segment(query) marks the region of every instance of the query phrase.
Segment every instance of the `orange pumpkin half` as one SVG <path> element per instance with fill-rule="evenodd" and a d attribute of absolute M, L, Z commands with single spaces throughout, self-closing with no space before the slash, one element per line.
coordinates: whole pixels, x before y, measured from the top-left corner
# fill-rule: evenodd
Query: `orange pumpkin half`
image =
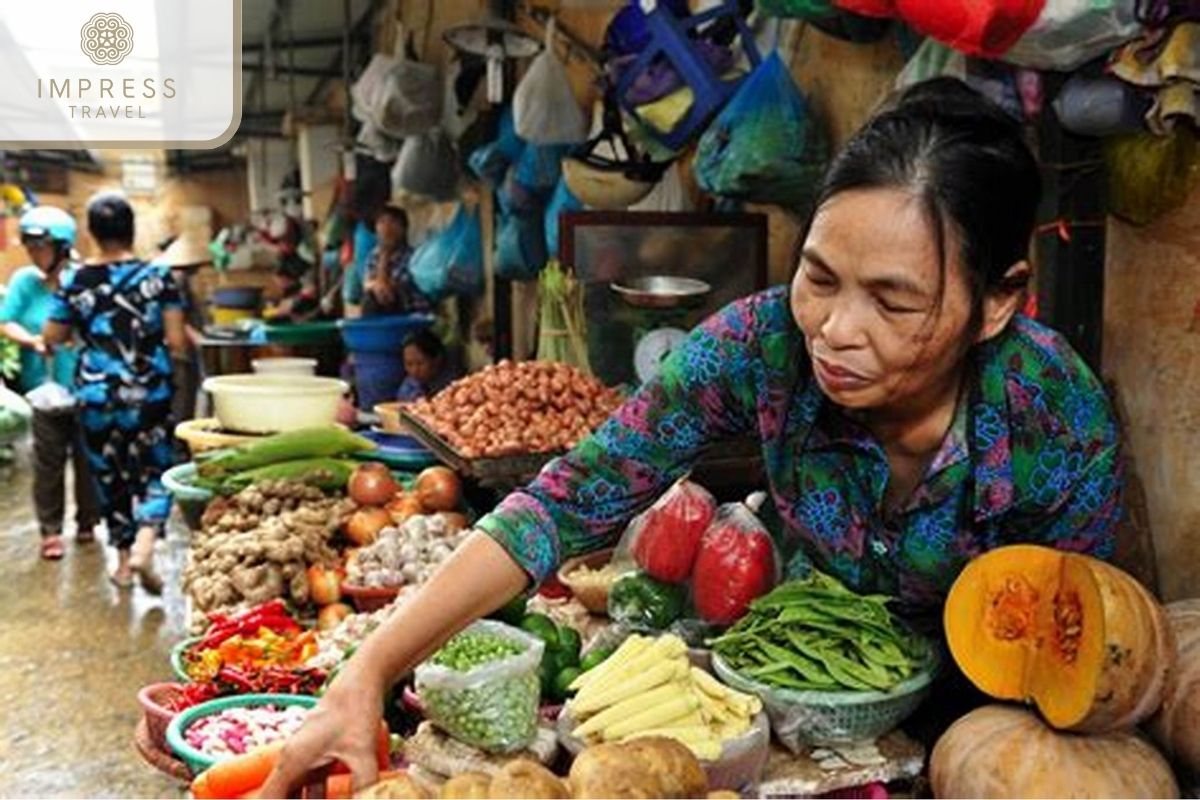
<path fill-rule="evenodd" d="M 996 698 L 1034 702 L 1050 725 L 1060 729 L 1094 733 L 1132 728 L 1155 712 L 1160 705 L 1174 653 L 1172 637 L 1161 606 L 1135 579 L 1117 568 L 1093 558 L 1034 545 L 1012 545 L 987 552 L 970 562 L 953 585 L 944 608 L 944 624 L 952 656 L 967 677 L 982 691 Z"/>

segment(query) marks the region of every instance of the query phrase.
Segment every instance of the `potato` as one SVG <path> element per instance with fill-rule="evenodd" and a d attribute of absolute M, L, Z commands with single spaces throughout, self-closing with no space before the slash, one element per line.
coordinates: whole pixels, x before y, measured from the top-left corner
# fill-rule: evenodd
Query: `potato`
<path fill-rule="evenodd" d="M 382 781 L 359 791 L 354 794 L 355 800 L 424 800 L 431 797 L 430 793 L 422 786 L 407 775 L 401 776 Z"/>
<path fill-rule="evenodd" d="M 741 800 L 741 796 L 736 792 L 728 790 L 716 790 L 708 793 L 706 800 Z"/>
<path fill-rule="evenodd" d="M 441 793 L 442 800 L 487 800 L 492 776 L 476 772 L 469 772 L 452 777 L 442 786 Z"/>
<path fill-rule="evenodd" d="M 567 788 L 559 778 L 540 764 L 526 759 L 518 759 L 507 764 L 492 777 L 487 795 L 491 800 L 504 800 L 526 798 L 534 800 L 565 800 L 571 796 Z"/>
<path fill-rule="evenodd" d="M 698 760 L 688 747 L 673 739 L 662 737 L 647 737 L 635 739 L 622 745 L 630 760 L 639 763 L 655 777 L 663 790 L 663 797 L 680 798 L 703 798 L 708 790 L 707 776 Z"/>
<path fill-rule="evenodd" d="M 656 775 L 631 759 L 624 746 L 619 744 L 603 744 L 588 748 L 575 759 L 569 774 L 569 781 L 576 799 L 583 800 L 594 798 L 612 798 L 616 800 L 667 797 Z"/>

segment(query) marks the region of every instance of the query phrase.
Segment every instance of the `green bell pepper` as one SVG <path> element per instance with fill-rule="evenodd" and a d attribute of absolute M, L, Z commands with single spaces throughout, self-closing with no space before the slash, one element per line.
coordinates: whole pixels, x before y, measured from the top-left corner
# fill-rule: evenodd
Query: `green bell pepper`
<path fill-rule="evenodd" d="M 633 573 L 617 580 L 610 590 L 608 607 L 609 615 L 614 621 L 656 630 L 664 630 L 683 615 L 685 603 L 685 590 L 683 586 L 659 581 L 643 573 Z"/>

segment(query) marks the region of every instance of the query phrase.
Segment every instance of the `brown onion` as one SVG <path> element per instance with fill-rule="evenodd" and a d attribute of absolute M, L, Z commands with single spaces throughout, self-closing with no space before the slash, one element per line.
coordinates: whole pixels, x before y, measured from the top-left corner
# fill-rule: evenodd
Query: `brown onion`
<path fill-rule="evenodd" d="M 353 613 L 353 609 L 349 606 L 340 602 L 324 606 L 318 614 L 317 626 L 320 631 L 328 631 L 334 629 L 348 616 Z"/>
<path fill-rule="evenodd" d="M 447 512 L 457 509 L 462 497 L 462 485 L 457 475 L 445 466 L 434 466 L 426 469 L 419 474 L 414 485 L 414 491 L 424 509 L 429 512 Z"/>
<path fill-rule="evenodd" d="M 352 500 L 362 506 L 381 506 L 386 504 L 400 488 L 386 466 L 376 462 L 367 462 L 355 469 L 348 483 L 348 491 Z"/>
<path fill-rule="evenodd" d="M 392 517 L 386 510 L 376 507 L 367 507 L 355 511 L 346 524 L 346 534 L 355 545 L 364 546 L 373 543 L 382 529 L 393 524 Z"/>

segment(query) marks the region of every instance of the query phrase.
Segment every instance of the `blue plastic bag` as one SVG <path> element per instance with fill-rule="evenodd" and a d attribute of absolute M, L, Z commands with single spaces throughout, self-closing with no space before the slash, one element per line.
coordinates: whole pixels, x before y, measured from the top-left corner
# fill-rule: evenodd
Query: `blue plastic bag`
<path fill-rule="evenodd" d="M 546 244 L 544 235 L 542 210 L 538 208 L 531 213 L 501 214 L 496 236 L 495 269 L 497 277 L 514 281 L 526 281 L 535 279 L 547 262 Z"/>
<path fill-rule="evenodd" d="M 556 188 L 562 175 L 562 161 L 575 146 L 569 144 L 549 145 L 539 145 L 527 144 L 516 164 L 515 180 L 532 193 L 547 196 Z"/>
<path fill-rule="evenodd" d="M 560 180 L 555 192 L 546 208 L 544 216 L 546 250 L 550 257 L 560 258 L 560 214 L 585 210 L 585 204 L 572 194 L 564 178 Z"/>
<path fill-rule="evenodd" d="M 483 181 L 493 186 L 498 185 L 503 181 L 509 168 L 520 160 L 527 146 L 516 134 L 511 107 L 506 107 L 502 112 L 498 125 L 498 132 L 496 140 L 473 151 L 470 156 L 468 162 L 471 171 Z"/>
<path fill-rule="evenodd" d="M 772 204 L 799 211 L 805 210 L 814 198 L 829 156 L 828 139 L 777 53 L 772 53 L 750 75 L 700 139 L 693 169 L 700 187 L 711 194 L 744 201 Z"/>
<path fill-rule="evenodd" d="M 470 210 L 460 203 L 453 219 L 447 227 L 417 248 L 409 262 L 409 271 L 417 288 L 434 302 L 439 302 L 446 297 L 455 295 L 478 296 L 484 292 L 484 265 L 481 227 L 477 210 Z"/>

